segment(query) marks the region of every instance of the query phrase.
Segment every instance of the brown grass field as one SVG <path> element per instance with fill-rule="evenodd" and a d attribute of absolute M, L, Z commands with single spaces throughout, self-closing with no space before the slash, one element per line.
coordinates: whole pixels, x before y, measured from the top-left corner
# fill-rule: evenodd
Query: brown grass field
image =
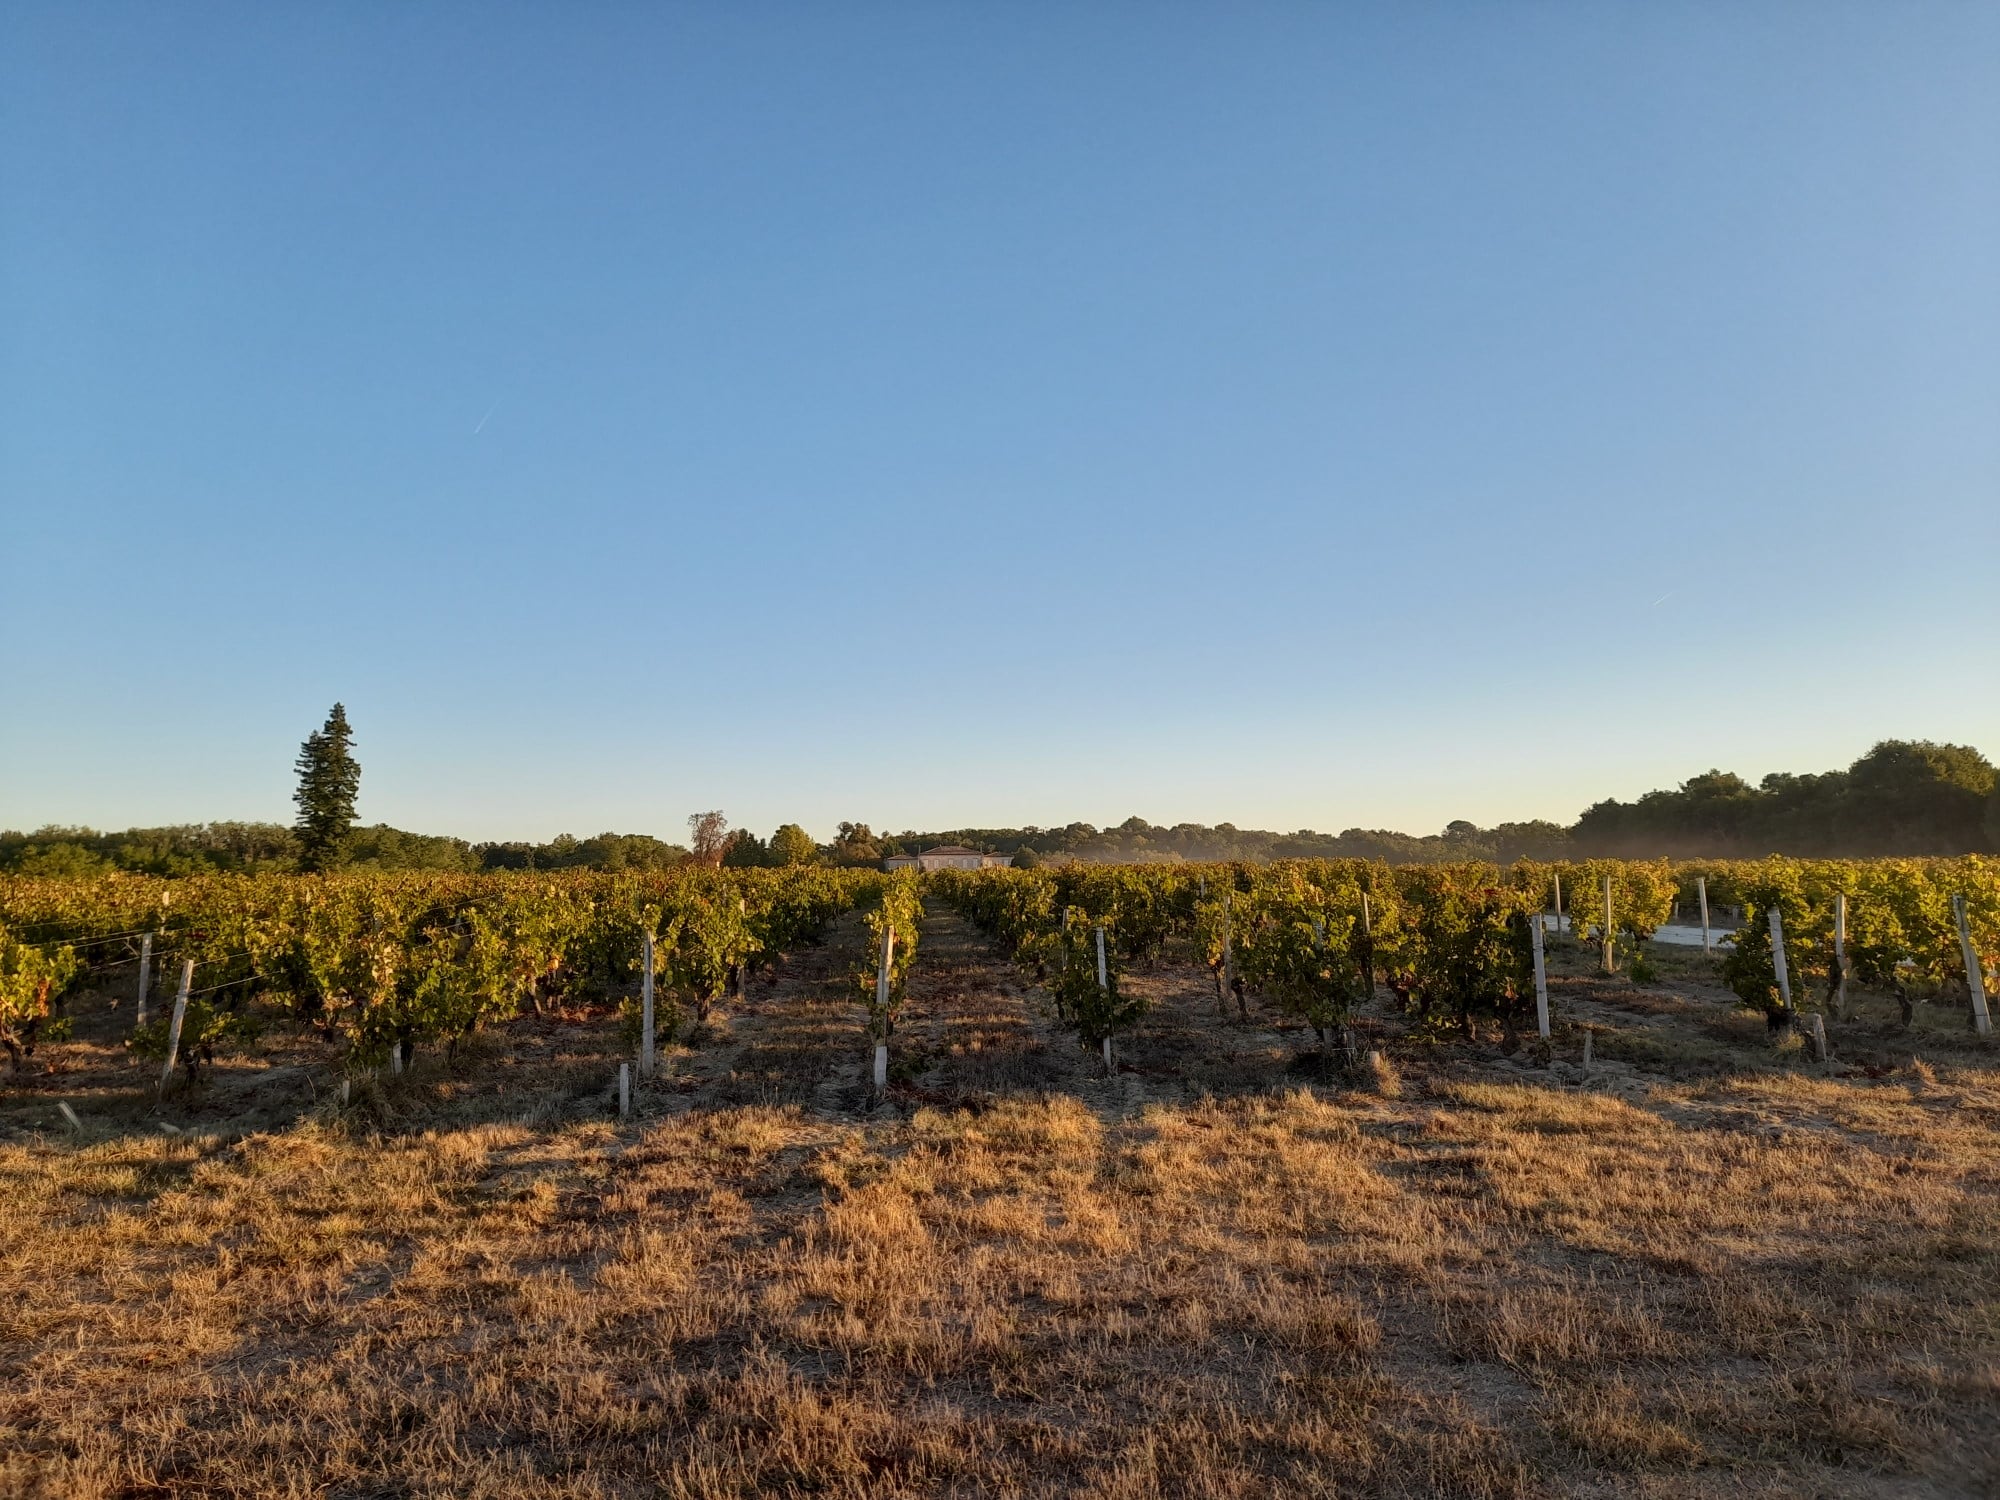
<path fill-rule="evenodd" d="M 1699 954 L 1668 954 L 1654 986 L 1592 979 L 1581 953 L 1561 957 L 1554 1056 L 1503 1055 L 1498 1038 L 1420 1042 L 1384 1013 L 1364 1027 L 1392 1065 L 1361 1077 L 1323 1073 L 1268 1013 L 1223 1017 L 1204 971 L 1170 963 L 1132 975 L 1156 1007 L 1107 1080 L 968 928 L 932 913 L 885 1104 L 863 1092 L 861 1017 L 839 978 L 853 931 L 792 960 L 669 1061 L 623 1125 L 612 1107 L 618 1026 L 607 1012 L 519 1023 L 460 1056 L 367 1084 L 340 1110 L 331 1054 L 277 1033 L 194 1092 L 157 1105 L 105 998 L 0 1096 L 0 1494 L 11 1496 L 1307 1496 L 2000 1496 L 2000 1054 L 1940 1007 L 1904 1034 L 1880 1002 L 1834 1032 L 1834 1067 L 1773 1047 Z M 1586 1079 L 1576 1066 L 1586 1022 L 1598 1063 Z"/>

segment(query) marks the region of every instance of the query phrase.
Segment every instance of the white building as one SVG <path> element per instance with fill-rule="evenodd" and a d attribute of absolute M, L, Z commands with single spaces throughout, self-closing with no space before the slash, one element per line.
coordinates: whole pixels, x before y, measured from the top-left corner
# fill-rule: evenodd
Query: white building
<path fill-rule="evenodd" d="M 889 856 L 883 863 L 886 870 L 918 869 L 926 872 L 949 869 L 975 870 L 985 868 L 1003 868 L 1012 865 L 1011 856 L 987 853 L 961 846 L 938 846 L 914 855 Z"/>

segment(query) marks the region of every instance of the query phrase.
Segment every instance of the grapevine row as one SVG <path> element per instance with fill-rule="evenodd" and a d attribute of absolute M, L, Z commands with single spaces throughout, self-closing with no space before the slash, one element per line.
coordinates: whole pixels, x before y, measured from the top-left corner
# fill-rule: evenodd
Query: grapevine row
<path fill-rule="evenodd" d="M 1796 1007 L 1837 1009 L 1847 979 L 1895 993 L 1908 1013 L 1919 997 L 1974 991 L 1978 967 L 2000 972 L 2000 861 L 1975 857 L 1950 860 L 1609 861 L 1396 867 L 1358 859 L 1198 865 L 1104 865 L 892 876 L 829 869 L 142 878 L 75 881 L 0 877 L 0 1045 L 18 1061 L 60 1029 L 65 996 L 136 962 L 143 944 L 162 975 L 192 960 L 196 972 L 182 1038 L 192 1062 L 273 1007 L 342 1041 L 359 1061 L 459 1037 L 493 1020 L 631 986 L 650 931 L 656 977 L 700 1019 L 715 999 L 777 953 L 813 939 L 835 914 L 861 907 L 871 942 L 854 975 L 877 1047 L 886 1048 L 914 958 L 925 889 L 963 911 L 1052 992 L 1061 1014 L 1087 1045 L 1100 1046 L 1139 1017 L 1118 983 L 1124 964 L 1185 943 L 1211 966 L 1222 999 L 1254 988 L 1327 1039 L 1382 984 L 1419 1020 L 1470 1027 L 1475 1016 L 1518 1026 L 1531 1004 L 1531 921 L 1560 903 L 1577 935 L 1594 930 L 1627 959 L 1703 887 L 1713 908 L 1739 912 L 1722 974 L 1744 1000 L 1787 1022 Z M 1771 939 L 1774 911 L 1785 940 L 1793 1005 L 1780 998 Z M 158 1019 L 133 1038 L 141 1053 L 164 1045 Z"/>
<path fill-rule="evenodd" d="M 897 872 L 881 880 L 878 893 L 864 909 L 863 922 L 870 939 L 851 975 L 868 1013 L 868 1030 L 873 1046 L 873 1086 L 878 1094 L 887 1089 L 889 1043 L 906 995 L 908 977 L 915 964 L 922 911 L 922 880 L 912 872 Z"/>
<path fill-rule="evenodd" d="M 198 981 L 186 1006 L 180 1047 L 192 1067 L 270 1006 L 341 1041 L 361 1063 L 430 1043 L 453 1044 L 485 1023 L 565 1003 L 571 995 L 618 992 L 637 980 L 646 933 L 652 933 L 655 974 L 701 1018 L 726 988 L 785 950 L 813 941 L 831 918 L 874 896 L 888 881 L 871 871 L 701 870 L 648 873 L 202 877 L 172 881 L 125 877 L 83 882 L 16 878 L 0 880 L 0 1043 L 18 1062 L 59 1028 L 65 993 L 137 961 L 142 948 L 163 974 L 192 961 Z M 165 1047 L 164 1015 L 134 1034 L 134 1050 L 157 1056 Z"/>
<path fill-rule="evenodd" d="M 1721 972 L 1740 996 L 1781 1024 L 1841 993 L 1842 973 L 1899 995 L 1907 1018 L 1916 993 L 1969 995 L 1980 983 L 1976 966 L 2000 971 L 2000 862 L 1977 857 L 1949 860 L 1806 861 L 1777 858 L 1721 862 L 1624 861 L 1400 866 L 1360 860 L 1301 860 L 1261 864 L 1097 866 L 939 873 L 932 888 L 984 930 L 1052 993 L 1066 1020 L 1086 989 L 1071 951 L 1074 930 L 1104 928 L 1113 950 L 1131 960 L 1158 953 L 1171 939 L 1188 943 L 1215 974 L 1219 997 L 1253 988 L 1314 1029 L 1323 1045 L 1382 982 L 1418 1021 L 1470 1028 L 1475 1017 L 1494 1017 L 1511 1032 L 1533 1009 L 1533 924 L 1560 904 L 1576 934 L 1596 933 L 1612 963 L 1635 959 L 1655 932 L 1705 891 L 1711 903 L 1740 910 Z M 1780 997 L 1770 939 L 1773 908 L 1778 910 L 1795 992 L 1790 1006 Z M 1962 899 L 1976 967 L 1969 971 L 1952 901 Z M 1835 953 L 1836 898 L 1845 898 L 1845 967 Z"/>

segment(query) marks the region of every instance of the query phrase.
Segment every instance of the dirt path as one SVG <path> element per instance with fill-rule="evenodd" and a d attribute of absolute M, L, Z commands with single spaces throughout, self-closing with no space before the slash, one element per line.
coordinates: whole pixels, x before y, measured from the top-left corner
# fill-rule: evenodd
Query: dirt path
<path fill-rule="evenodd" d="M 1146 968 L 1126 978 L 1150 1003 L 1144 1023 L 1117 1043 L 1118 1071 L 1108 1079 L 1097 1056 L 1056 1021 L 1044 996 L 960 916 L 934 903 L 924 917 L 920 950 L 891 1040 L 889 1098 L 877 1101 L 869 1084 L 865 1006 L 851 979 L 865 934 L 854 917 L 836 924 L 825 946 L 804 951 L 753 983 L 749 997 L 720 1005 L 707 1028 L 670 1056 L 652 1105 L 667 1110 L 747 1103 L 801 1106 L 822 1117 L 853 1121 L 902 1114 L 921 1108 L 978 1109 L 1006 1094 L 1074 1094 L 1108 1119 L 1128 1115 L 1147 1103 L 1254 1087 L 1285 1070 L 1288 1043 L 1256 1017 L 1247 1025 L 1220 1017 L 1206 986 L 1172 967 Z"/>
<path fill-rule="evenodd" d="M 1134 962 L 1120 982 L 1147 1003 L 1142 1021 L 1117 1039 L 1114 1075 L 1055 1018 L 1046 996 L 964 919 L 938 902 L 925 911 L 920 949 L 891 1041 L 889 1095 L 879 1100 L 870 1086 L 866 1006 L 851 976 L 865 965 L 866 930 L 853 914 L 833 923 L 824 944 L 799 950 L 753 978 L 747 995 L 719 1000 L 705 1026 L 689 1026 L 663 1057 L 660 1080 L 639 1090 L 640 1119 L 744 1104 L 798 1108 L 826 1122 L 885 1122 L 922 1108 L 979 1110 L 1006 1094 L 1071 1094 L 1107 1121 L 1130 1117 L 1150 1104 L 1175 1104 L 1325 1080 L 1311 1032 L 1252 995 L 1247 1006 L 1221 1005 L 1208 972 L 1187 962 Z M 1554 982 L 1558 1030 L 1551 1064 L 1527 1052 L 1508 1057 L 1489 1044 L 1424 1051 L 1424 1065 L 1524 1081 L 1577 1083 L 1582 1025 L 1595 1029 L 1594 1087 L 1619 1091 L 1643 1089 L 1693 1067 L 1723 1063 L 1739 1044 L 1728 1009 L 1668 986 L 1645 988 L 1566 974 Z M 1364 1043 L 1407 1056 L 1403 1024 L 1382 993 L 1358 1020 Z M 594 1065 L 608 1091 L 616 1057 L 608 1047 Z"/>
<path fill-rule="evenodd" d="M 1091 1061 L 1048 1013 L 1045 1002 L 968 922 L 935 902 L 925 912 L 922 947 L 892 1051 L 892 1081 L 906 1080 L 909 1100 L 941 1107 L 958 1107 L 1010 1092 L 1080 1092 L 1088 1080 Z"/>
<path fill-rule="evenodd" d="M 1048 999 L 962 917 L 934 903 L 925 916 L 924 941 L 892 1059 L 892 1099 L 957 1108 L 1011 1092 L 1072 1094 L 1107 1119 L 1127 1117 L 1145 1106 L 1268 1087 L 1301 1070 L 1297 1058 L 1313 1045 L 1308 1032 L 1253 1005 L 1247 1019 L 1219 1009 L 1212 984 L 1204 972 L 1182 965 L 1141 963 L 1125 971 L 1120 984 L 1146 1001 L 1145 1017 L 1115 1041 L 1116 1072 L 1107 1078 L 1099 1057 L 1056 1020 Z"/>
<path fill-rule="evenodd" d="M 890 1091 L 886 1103 L 875 1098 L 867 1076 L 871 1055 L 864 1000 L 851 977 L 861 958 L 866 931 L 854 916 L 835 923 L 824 946 L 803 950 L 753 982 L 748 997 L 724 1002 L 689 1045 L 673 1049 L 653 1101 L 656 1108 L 681 1109 L 745 1103 L 803 1107 L 818 1116 L 842 1120 L 873 1119 L 921 1108 L 971 1108 L 1005 1093 L 1085 1090 L 1093 1062 L 1046 1017 L 1019 978 L 963 920 L 944 908 L 932 907 L 923 923 L 919 953 L 891 1042 Z"/>
<path fill-rule="evenodd" d="M 746 1104 L 804 1107 L 822 1112 L 837 1112 L 837 1099 L 827 1091 L 846 1071 L 856 1070 L 864 1045 L 864 1009 L 850 989 L 849 972 L 858 958 L 866 933 L 851 914 L 831 924 L 823 944 L 800 949 L 751 977 L 745 994 L 718 1000 L 705 1027 L 684 1026 L 683 1041 L 668 1049 L 662 1063 L 662 1081 L 642 1095 L 641 1113 Z"/>

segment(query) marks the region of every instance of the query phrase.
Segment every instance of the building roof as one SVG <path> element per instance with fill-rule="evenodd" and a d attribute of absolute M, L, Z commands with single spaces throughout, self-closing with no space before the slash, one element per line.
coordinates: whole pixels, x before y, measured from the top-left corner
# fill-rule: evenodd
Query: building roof
<path fill-rule="evenodd" d="M 924 856 L 974 856 L 981 855 L 982 851 L 962 846 L 938 846 L 922 851 Z"/>

